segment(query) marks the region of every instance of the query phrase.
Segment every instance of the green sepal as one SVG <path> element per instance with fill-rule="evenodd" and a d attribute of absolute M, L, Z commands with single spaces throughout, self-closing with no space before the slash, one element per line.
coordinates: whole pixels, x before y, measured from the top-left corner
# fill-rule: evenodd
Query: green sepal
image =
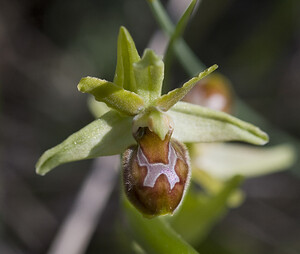
<path fill-rule="evenodd" d="M 142 98 L 138 95 L 133 92 L 125 90 L 122 88 L 111 82 L 93 77 L 86 77 L 81 79 L 78 85 L 78 90 L 84 93 L 89 93 L 93 95 L 97 101 L 101 101 L 106 103 L 110 107 L 122 113 L 129 115 L 135 115 L 139 113 L 144 107 L 144 102 Z"/>
<path fill-rule="evenodd" d="M 36 165 L 36 172 L 41 175 L 44 175 L 55 167 L 64 163 L 103 156 L 113 155 L 122 153 L 128 146 L 135 143 L 135 142 L 131 134 L 132 117 L 127 117 L 121 116 L 117 111 L 110 111 L 101 117 L 70 136 L 60 144 L 48 150 L 41 156 Z"/>
<path fill-rule="evenodd" d="M 183 102 L 178 102 L 168 113 L 174 121 L 174 130 L 173 137 L 182 142 L 188 143 L 211 142 L 236 141 L 242 141 L 257 145 L 262 145 L 268 143 L 268 135 L 257 127 L 253 125 L 238 119 L 226 113 L 195 105 Z"/>
<path fill-rule="evenodd" d="M 191 79 L 187 82 L 180 88 L 175 89 L 164 95 L 160 97 L 156 100 L 153 103 L 153 105 L 158 107 L 159 108 L 163 111 L 167 111 L 179 101 L 194 87 L 196 83 L 212 72 L 218 68 L 218 66 L 217 65 L 213 65 L 199 74 L 198 76 Z"/>
<path fill-rule="evenodd" d="M 119 32 L 117 50 L 117 64 L 114 79 L 114 83 L 119 86 L 124 88 L 124 89 L 129 91 L 136 92 L 136 83 L 134 75 L 133 67 L 133 63 L 140 61 L 140 57 L 135 46 L 135 44 L 130 34 L 126 28 L 122 26 Z"/>
<path fill-rule="evenodd" d="M 161 94 L 162 84 L 164 76 L 164 64 L 160 57 L 155 54 L 153 50 L 146 49 L 141 60 L 133 64 L 133 66 L 136 82 L 137 88 L 137 92 L 144 100 L 146 104 L 148 104 L 159 97 Z"/>

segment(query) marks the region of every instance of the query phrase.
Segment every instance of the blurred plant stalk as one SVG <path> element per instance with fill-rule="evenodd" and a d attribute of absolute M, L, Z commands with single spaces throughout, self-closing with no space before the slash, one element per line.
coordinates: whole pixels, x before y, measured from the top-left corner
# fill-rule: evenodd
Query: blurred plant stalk
<path fill-rule="evenodd" d="M 50 254 L 81 254 L 85 253 L 86 249 L 95 230 L 98 224 L 98 222 L 106 206 L 109 197 L 115 185 L 120 165 L 120 160 L 119 156 L 109 156 L 95 159 L 89 173 L 84 181 L 75 201 L 62 225 L 60 227 L 47 253 Z"/>

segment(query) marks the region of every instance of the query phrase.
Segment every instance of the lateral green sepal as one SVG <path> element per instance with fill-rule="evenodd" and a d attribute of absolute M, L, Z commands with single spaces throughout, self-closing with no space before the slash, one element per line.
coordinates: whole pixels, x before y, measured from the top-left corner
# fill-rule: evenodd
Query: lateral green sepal
<path fill-rule="evenodd" d="M 103 156 L 113 155 L 122 153 L 128 146 L 135 143 L 135 142 L 131 134 L 132 117 L 127 117 L 121 116 L 117 111 L 110 111 L 101 117 L 102 118 L 97 119 L 77 132 L 73 134 L 60 144 L 48 150 L 41 156 L 36 165 L 36 172 L 41 175 L 44 175 L 52 169 L 64 163 Z"/>
<path fill-rule="evenodd" d="M 218 111 L 184 102 L 178 102 L 168 113 L 174 121 L 174 130 L 173 137 L 182 142 L 188 143 L 207 142 L 239 141 L 242 141 L 257 145 L 265 145 L 268 141 L 268 135 L 257 127 L 253 125 L 238 119 L 228 114 Z"/>
<path fill-rule="evenodd" d="M 110 107 L 122 113 L 129 115 L 135 115 L 141 111 L 144 107 L 144 102 L 142 98 L 138 95 L 132 92 L 125 90 L 121 87 L 118 86 L 111 82 L 93 77 L 86 77 L 81 79 L 78 85 L 78 90 L 84 93 L 89 93 L 93 95 L 97 101 L 101 101 L 106 103 Z"/>

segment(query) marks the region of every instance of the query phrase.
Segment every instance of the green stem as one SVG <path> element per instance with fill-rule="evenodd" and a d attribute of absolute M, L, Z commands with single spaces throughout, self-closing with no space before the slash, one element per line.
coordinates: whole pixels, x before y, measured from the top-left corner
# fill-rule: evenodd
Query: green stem
<path fill-rule="evenodd" d="M 174 51 L 180 63 L 187 73 L 193 76 L 197 75 L 202 70 L 206 69 L 206 66 L 195 56 L 193 52 L 182 38 L 179 38 L 174 44 Z M 175 27 L 159 0 L 148 0 L 149 5 L 152 12 L 156 20 L 163 31 L 170 37 L 171 37 L 174 31 Z"/>
<path fill-rule="evenodd" d="M 165 75 L 164 84 L 166 83 L 168 84 L 169 79 L 171 71 L 172 62 L 174 54 L 174 46 L 176 42 L 180 39 L 187 25 L 189 19 L 192 13 L 197 2 L 197 0 L 192 0 L 190 4 L 181 17 L 176 25 L 175 29 L 170 37 L 168 45 L 165 54 L 164 58 L 165 66 Z M 166 87 L 166 85 L 163 86 Z"/>
<path fill-rule="evenodd" d="M 160 218 L 156 218 L 150 219 L 145 218 L 130 204 L 126 197 L 123 196 L 123 202 L 127 218 L 130 224 L 130 229 L 135 239 L 142 248 L 149 254 L 151 253 L 160 254 L 170 253 L 175 254 L 196 254 L 198 253 L 194 248 L 184 241 L 182 237 L 173 230 L 169 225 L 169 224 Z"/>

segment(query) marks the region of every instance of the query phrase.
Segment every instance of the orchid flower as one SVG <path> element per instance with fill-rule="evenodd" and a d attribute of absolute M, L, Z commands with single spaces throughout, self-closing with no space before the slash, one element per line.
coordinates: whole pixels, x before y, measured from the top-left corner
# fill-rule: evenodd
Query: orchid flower
<path fill-rule="evenodd" d="M 164 62 L 150 49 L 146 49 L 141 58 L 138 53 L 133 40 L 126 28 L 121 26 L 118 39 L 117 64 L 113 82 L 93 77 L 83 77 L 78 84 L 78 91 L 93 95 L 96 100 L 106 105 L 97 119 L 69 137 L 60 144 L 48 150 L 41 156 L 36 165 L 36 170 L 38 174 L 44 175 L 56 167 L 64 163 L 110 155 L 123 154 L 123 180 L 125 192 L 132 203 L 142 214 L 148 217 L 173 213 L 180 205 L 189 182 L 191 172 L 189 155 L 184 143 L 200 143 L 234 141 L 241 141 L 257 145 L 264 145 L 268 140 L 268 135 L 253 125 L 238 119 L 226 113 L 180 101 L 195 85 L 199 81 L 215 70 L 218 65 L 213 65 L 185 83 L 179 88 L 173 90 L 166 94 L 161 95 L 164 72 Z"/>

